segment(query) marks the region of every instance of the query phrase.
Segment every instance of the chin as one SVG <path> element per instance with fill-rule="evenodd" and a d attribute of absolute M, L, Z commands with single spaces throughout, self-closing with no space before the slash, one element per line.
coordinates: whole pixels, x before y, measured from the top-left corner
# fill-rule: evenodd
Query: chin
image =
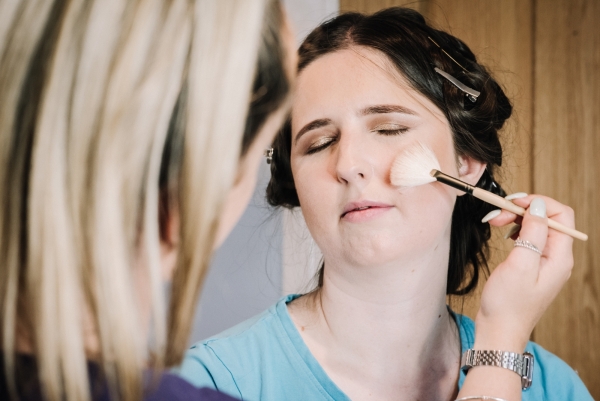
<path fill-rule="evenodd" d="M 385 265 L 402 259 L 403 255 L 410 252 L 410 245 L 405 246 L 406 242 L 397 237 L 392 237 L 384 235 L 372 234 L 349 241 L 342 246 L 342 250 L 339 254 L 349 263 L 356 266 L 366 266 L 364 267 Z"/>
<path fill-rule="evenodd" d="M 356 266 L 368 268 L 396 264 L 401 264 L 405 262 L 430 256 L 443 243 L 449 243 L 450 235 L 450 220 L 446 226 L 440 225 L 433 222 L 427 228 L 427 224 L 421 225 L 420 229 L 407 231 L 397 227 L 376 230 L 365 230 L 349 235 L 339 243 L 333 243 L 327 240 L 317 244 L 326 256 L 325 260 L 342 260 L 346 263 Z"/>
<path fill-rule="evenodd" d="M 356 254 L 346 258 L 346 263 L 358 267 L 367 268 L 365 269 L 373 268 L 381 266 L 386 266 L 398 263 L 398 258 L 388 255 L 377 255 L 373 257 L 365 255 L 360 254 L 356 255 Z"/>

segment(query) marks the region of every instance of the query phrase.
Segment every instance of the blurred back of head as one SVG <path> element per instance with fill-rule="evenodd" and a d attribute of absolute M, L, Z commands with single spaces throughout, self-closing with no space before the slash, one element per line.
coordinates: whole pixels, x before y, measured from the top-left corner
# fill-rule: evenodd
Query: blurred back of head
<path fill-rule="evenodd" d="M 10 384 L 16 350 L 29 347 L 35 356 L 45 396 L 51 400 L 90 399 L 86 359 L 98 359 L 118 399 L 138 399 L 141 395 L 142 370 L 148 358 L 147 331 L 140 314 L 140 304 L 150 302 L 155 367 L 176 364 L 185 350 L 198 291 L 210 259 L 221 202 L 233 182 L 242 146 L 246 117 L 251 96 L 265 10 L 276 2 L 265 0 L 136 0 L 53 1 L 0 1 L 0 307 L 2 348 Z M 178 207 L 182 217 L 180 250 L 168 320 L 159 265 L 159 170 L 168 127 L 181 131 L 181 157 L 169 160 L 177 166 Z M 97 332 L 99 355 L 86 354 L 85 329 Z M 147 277 L 149 300 L 144 300 L 137 286 L 139 276 Z"/>

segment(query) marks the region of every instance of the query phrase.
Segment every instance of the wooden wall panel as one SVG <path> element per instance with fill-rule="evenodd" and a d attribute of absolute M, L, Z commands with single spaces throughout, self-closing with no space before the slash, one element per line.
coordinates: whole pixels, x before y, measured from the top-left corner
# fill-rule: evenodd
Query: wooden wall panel
<path fill-rule="evenodd" d="M 600 2 L 596 0 L 560 0 L 550 2 L 538 0 L 535 11 L 534 124 L 534 191 L 552 196 L 576 209 L 576 226 L 591 237 L 587 243 L 575 241 L 575 267 L 569 281 L 538 326 L 535 333 L 536 341 L 565 360 L 579 372 L 595 398 L 600 400 L 600 252 L 600 229 L 598 209 L 600 205 L 600 161 L 600 78 Z"/>
<path fill-rule="evenodd" d="M 508 192 L 521 191 L 545 194 L 573 207 L 576 212 L 578 228 L 590 235 L 589 242 L 575 242 L 575 268 L 570 280 L 537 327 L 533 339 L 565 360 L 578 371 L 594 397 L 600 400 L 600 254 L 594 252 L 600 249 L 600 224 L 597 210 L 600 205 L 600 160 L 600 72 L 600 0 L 504 0 L 500 2 L 473 0 L 429 0 L 414 2 L 387 0 L 340 0 L 340 10 L 347 11 L 374 12 L 382 8 L 407 4 L 423 13 L 435 25 L 463 39 L 500 82 L 514 102 L 515 113 L 505 130 L 503 141 L 506 156 L 501 182 Z M 493 261 L 502 260 L 512 243 L 501 239 L 501 233 L 496 231 L 493 245 Z M 464 304 L 464 313 L 473 316 L 478 307 L 477 295 Z M 462 308 L 463 304 L 454 302 L 455 307 Z"/>

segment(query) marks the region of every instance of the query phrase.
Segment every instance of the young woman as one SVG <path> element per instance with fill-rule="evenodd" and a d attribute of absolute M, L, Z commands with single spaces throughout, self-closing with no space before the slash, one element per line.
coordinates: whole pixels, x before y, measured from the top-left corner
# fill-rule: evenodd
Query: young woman
<path fill-rule="evenodd" d="M 199 390 L 172 374 L 161 374 L 162 369 L 179 363 L 184 350 L 199 289 L 213 249 L 219 246 L 243 210 L 251 194 L 263 149 L 270 144 L 289 107 L 287 99 L 295 73 L 294 43 L 277 0 L 130 1 L 116 0 L 78 1 L 0 1 L 0 269 L 0 302 L 1 354 L 0 399 L 39 400 L 223 400 L 231 398 L 211 390 Z M 163 283 L 174 274 L 169 314 L 165 310 Z"/>
<path fill-rule="evenodd" d="M 184 359 L 182 374 L 197 384 L 211 386 L 249 400 L 444 400 L 465 399 L 500 400 L 590 400 L 590 396 L 572 368 L 528 339 L 536 323 L 568 277 L 572 266 L 572 238 L 547 228 L 547 216 L 573 227 L 573 210 L 549 198 L 537 195 L 513 196 L 514 202 L 529 210 L 521 220 L 507 212 L 493 211 L 490 206 L 439 183 L 399 190 L 389 182 L 393 161 L 402 151 L 420 142 L 433 150 L 445 172 L 504 196 L 493 175 L 503 156 L 498 134 L 513 108 L 500 87 L 461 40 L 427 25 L 422 16 L 413 10 L 393 8 L 368 16 L 353 13 L 341 15 L 315 29 L 300 47 L 298 84 L 290 122 L 275 141 L 268 199 L 273 205 L 301 208 L 309 230 L 324 255 L 317 288 L 309 294 L 288 296 L 262 315 L 194 347 Z M 485 286 L 475 322 L 450 310 L 445 303 L 447 294 L 464 295 L 474 289 L 481 274 L 487 267 L 487 243 L 491 225 L 503 226 L 515 221 L 521 225 L 519 241 L 504 262 L 495 268 Z M 475 355 L 467 376 L 461 368 L 461 354 Z M 529 380 L 531 355 L 533 359 L 532 384 Z"/>

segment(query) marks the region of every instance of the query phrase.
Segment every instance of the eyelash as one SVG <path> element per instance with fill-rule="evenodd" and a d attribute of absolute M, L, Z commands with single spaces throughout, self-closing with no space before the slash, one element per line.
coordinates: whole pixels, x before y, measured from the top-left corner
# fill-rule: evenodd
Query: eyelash
<path fill-rule="evenodd" d="M 374 132 L 376 132 L 382 135 L 387 136 L 391 136 L 403 134 L 407 132 L 409 128 L 403 127 L 401 128 L 387 130 L 389 129 L 381 130 L 374 130 Z"/>
<path fill-rule="evenodd" d="M 335 141 L 335 138 L 329 138 L 329 140 L 325 142 L 324 142 L 320 145 L 315 146 L 314 144 L 309 147 L 306 152 L 307 156 L 318 152 L 326 148 L 332 143 Z M 317 141 L 317 143 L 321 142 L 322 141 Z"/>
<path fill-rule="evenodd" d="M 403 134 L 407 132 L 409 128 L 403 127 L 396 129 L 375 130 L 372 132 L 376 132 L 384 136 L 393 136 Z M 309 155 L 314 154 L 326 148 L 332 144 L 335 140 L 335 138 L 329 138 L 329 140 L 321 144 L 316 146 L 312 145 L 307 149 L 306 154 Z M 319 143 L 320 141 L 316 142 Z"/>

